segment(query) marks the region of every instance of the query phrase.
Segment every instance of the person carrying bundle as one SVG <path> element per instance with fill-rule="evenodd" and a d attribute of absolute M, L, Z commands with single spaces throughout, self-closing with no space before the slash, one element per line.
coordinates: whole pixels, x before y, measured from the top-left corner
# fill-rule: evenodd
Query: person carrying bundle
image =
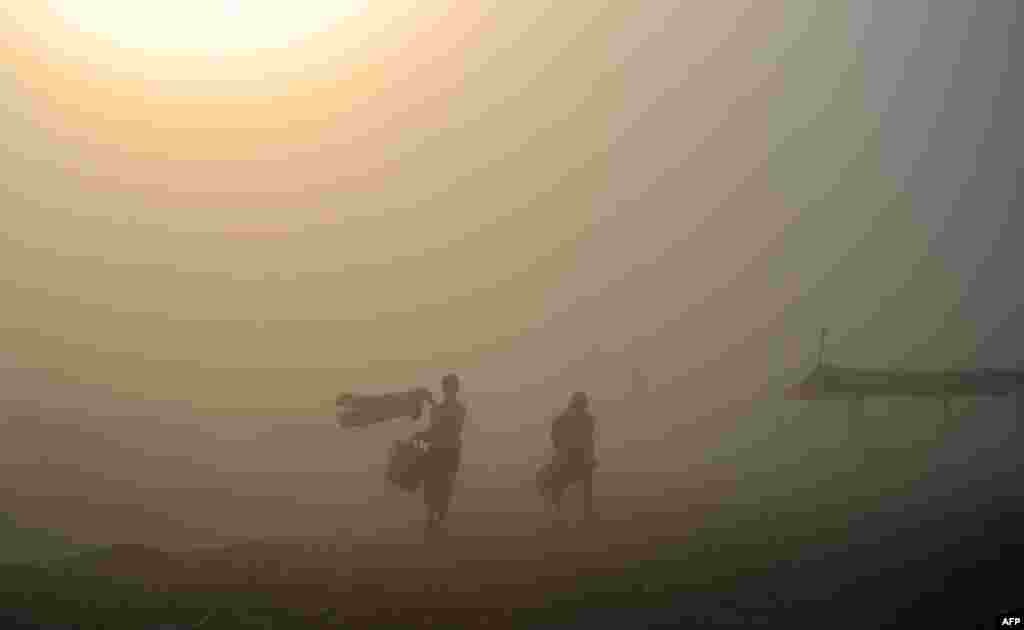
<path fill-rule="evenodd" d="M 456 374 L 448 374 L 442 380 L 443 400 L 431 408 L 429 428 L 414 435 L 414 440 L 425 445 L 426 451 L 422 464 L 424 499 L 426 510 L 425 530 L 427 535 L 439 530 L 447 517 L 454 491 L 455 480 L 461 462 L 462 432 L 467 416 L 467 408 L 458 398 L 460 382 Z"/>
<path fill-rule="evenodd" d="M 588 411 L 588 396 L 581 391 L 572 395 L 568 408 L 556 417 L 552 424 L 550 435 L 554 452 L 552 460 L 540 470 L 537 477 L 538 488 L 554 512 L 559 513 L 564 492 L 574 483 L 582 484 L 584 519 L 593 519 L 593 472 L 596 467 L 595 448 L 596 420 Z"/>
<path fill-rule="evenodd" d="M 370 396 L 345 393 L 337 397 L 337 423 L 344 428 L 360 428 L 402 417 L 418 420 L 428 402 L 431 406 L 429 427 L 408 439 L 394 441 L 388 454 L 387 479 L 405 492 L 416 492 L 422 487 L 427 510 L 426 531 L 428 535 L 438 530 L 447 517 L 454 490 L 455 479 L 461 462 L 461 435 L 467 414 L 465 405 L 458 400 L 459 380 L 455 374 L 448 374 L 442 380 L 443 400 L 437 404 L 428 388 L 420 388 L 400 393 Z"/>

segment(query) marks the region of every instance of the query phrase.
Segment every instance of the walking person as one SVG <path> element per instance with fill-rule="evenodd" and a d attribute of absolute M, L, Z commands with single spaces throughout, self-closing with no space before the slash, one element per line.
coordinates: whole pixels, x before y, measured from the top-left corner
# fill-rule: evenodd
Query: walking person
<path fill-rule="evenodd" d="M 448 374 L 442 380 L 443 400 L 431 408 L 429 428 L 415 435 L 413 439 L 425 442 L 427 449 L 423 463 L 424 467 L 423 486 L 426 515 L 425 532 L 428 536 L 441 530 L 448 514 L 454 491 L 455 482 L 461 461 L 461 436 L 467 415 L 467 408 L 458 398 L 460 383 L 456 374 Z"/>
<path fill-rule="evenodd" d="M 556 515 L 561 513 L 562 500 L 567 489 L 578 482 L 582 488 L 583 500 L 583 515 L 585 520 L 592 520 L 595 516 L 593 508 L 593 475 L 596 464 L 595 452 L 596 420 L 589 410 L 589 401 L 586 393 L 578 392 L 572 395 L 567 409 L 557 416 L 553 422 L 550 435 L 554 452 L 554 456 L 546 483 L 546 493 L 551 508 Z"/>

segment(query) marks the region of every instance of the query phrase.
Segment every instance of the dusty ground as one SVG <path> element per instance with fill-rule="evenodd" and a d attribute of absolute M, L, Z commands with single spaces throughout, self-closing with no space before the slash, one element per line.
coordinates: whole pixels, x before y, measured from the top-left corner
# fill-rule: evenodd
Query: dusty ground
<path fill-rule="evenodd" d="M 571 622 L 587 627 L 607 623 L 607 627 L 742 627 L 753 625 L 800 627 L 830 619 L 829 627 L 884 627 L 914 615 L 942 614 L 966 628 L 985 621 L 994 608 L 1013 607 L 1013 582 L 1000 581 L 998 569 L 1021 555 L 1013 534 L 1020 527 L 1020 516 L 984 507 L 912 520 L 878 516 L 851 527 L 842 545 L 807 542 L 788 547 L 784 541 L 743 537 L 687 528 L 686 514 L 635 513 L 630 519 L 608 519 L 587 528 L 544 529 L 516 535 L 483 532 L 472 535 L 455 527 L 447 538 L 424 546 L 416 529 L 390 532 L 375 541 L 341 541 L 337 539 L 267 540 L 169 554 L 138 546 L 115 547 L 95 557 L 92 565 L 103 573 L 144 579 L 152 588 L 185 591 L 261 593 L 271 604 L 301 611 L 311 627 L 563 627 Z M 566 616 L 530 615 L 559 605 Z M 788 555 L 787 549 L 801 549 L 800 556 Z"/>

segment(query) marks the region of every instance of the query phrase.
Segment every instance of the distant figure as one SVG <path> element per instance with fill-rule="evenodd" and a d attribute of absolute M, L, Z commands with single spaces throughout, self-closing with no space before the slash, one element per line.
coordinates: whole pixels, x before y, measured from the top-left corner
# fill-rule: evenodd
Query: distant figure
<path fill-rule="evenodd" d="M 568 408 L 552 421 L 551 439 L 554 450 L 554 458 L 538 475 L 539 488 L 556 514 L 560 512 L 562 499 L 568 487 L 578 482 L 582 484 L 584 519 L 593 519 L 593 472 L 596 466 L 595 451 L 596 420 L 589 412 L 587 395 L 581 391 L 572 395 Z"/>
<path fill-rule="evenodd" d="M 461 462 L 461 435 L 467 415 L 467 409 L 457 398 L 459 390 L 459 378 L 454 374 L 448 374 L 442 380 L 443 400 L 433 407 L 430 414 L 430 427 L 414 436 L 415 440 L 425 442 L 427 449 L 425 457 L 423 478 L 424 500 L 427 512 L 425 528 L 427 535 L 439 530 L 447 517 L 454 490 L 455 479 Z"/>
<path fill-rule="evenodd" d="M 338 425 L 344 428 L 359 428 L 382 422 L 404 417 L 416 420 L 420 418 L 426 403 L 434 404 L 433 396 L 427 388 L 418 388 L 411 391 L 379 395 L 360 395 L 345 393 L 338 396 L 336 400 Z"/>

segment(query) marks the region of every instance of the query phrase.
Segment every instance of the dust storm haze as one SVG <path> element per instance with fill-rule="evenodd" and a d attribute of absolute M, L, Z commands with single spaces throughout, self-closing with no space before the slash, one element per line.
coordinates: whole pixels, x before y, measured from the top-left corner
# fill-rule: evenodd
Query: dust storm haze
<path fill-rule="evenodd" d="M 6 226 L 0 247 L 1 477 L 5 508 L 21 525 L 54 530 L 81 544 L 139 543 L 180 548 L 246 538 L 401 534 L 422 517 L 420 503 L 389 486 L 383 472 L 387 446 L 421 427 L 406 420 L 346 432 L 334 423 L 334 397 L 344 391 L 372 393 L 438 386 L 447 371 L 461 375 L 469 415 L 452 530 L 530 532 L 541 516 L 532 476 L 547 456 L 549 422 L 576 389 L 590 392 L 598 424 L 597 506 L 611 520 L 628 521 L 633 513 L 676 513 L 680 529 L 717 505 L 750 503 L 766 514 L 836 503 L 860 441 L 889 448 L 855 484 L 857 492 L 899 505 L 948 487 L 1006 476 L 1020 412 L 1011 401 L 966 403 L 951 424 L 925 402 L 871 402 L 871 424 L 852 439 L 843 405 L 781 401 L 781 392 L 813 368 L 819 328 L 828 327 L 828 360 L 858 367 L 933 369 L 1019 366 L 1020 292 L 1004 291 L 1019 265 L 1019 133 L 1010 119 L 1021 103 L 1009 50 L 1015 5 L 906 2 L 743 1 L 634 7 L 624 3 L 470 3 L 430 0 L 396 17 L 366 16 L 376 34 L 346 48 L 323 35 L 289 58 L 194 70 L 168 62 L 152 68 L 79 36 L 44 36 L 36 14 L 5 18 L 0 205 Z"/>

